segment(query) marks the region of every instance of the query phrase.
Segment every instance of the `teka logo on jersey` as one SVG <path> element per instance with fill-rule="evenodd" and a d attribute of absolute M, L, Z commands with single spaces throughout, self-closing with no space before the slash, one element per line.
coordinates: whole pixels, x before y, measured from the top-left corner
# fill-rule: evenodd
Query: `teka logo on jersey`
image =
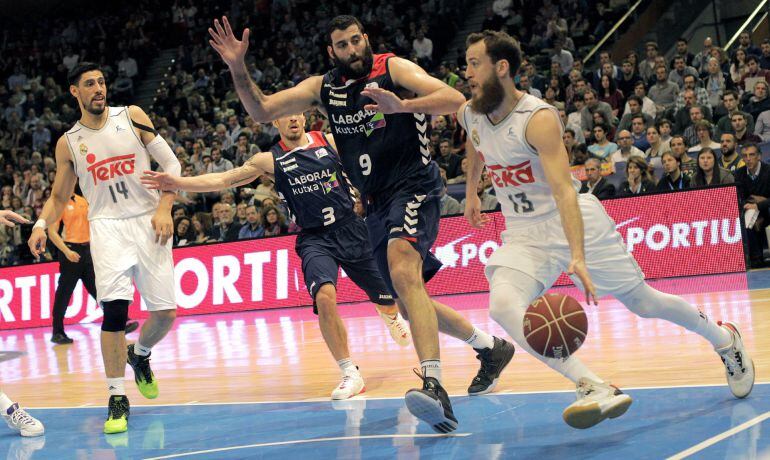
<path fill-rule="evenodd" d="M 535 182 L 530 161 L 528 160 L 525 162 L 507 167 L 499 165 L 487 165 L 490 176 L 497 187 L 505 187 L 510 186 L 517 187 L 523 184 L 527 184 Z"/>
<path fill-rule="evenodd" d="M 105 181 L 110 180 L 118 176 L 130 175 L 134 174 L 135 166 L 135 154 L 111 157 L 88 166 L 87 171 L 91 173 L 95 186 L 100 181 Z"/>
<path fill-rule="evenodd" d="M 639 220 L 639 216 L 619 223 L 615 227 L 623 234 L 622 228 L 627 227 L 625 231 L 625 239 L 628 251 L 633 252 L 636 245 L 644 243 L 651 251 L 661 251 L 668 248 L 679 248 L 700 247 L 705 245 L 716 246 L 724 244 L 735 244 L 741 242 L 741 230 L 739 218 L 732 219 L 728 218 L 674 223 L 670 225 L 654 224 L 646 228 L 630 225 Z"/>
<path fill-rule="evenodd" d="M 467 234 L 441 246 L 437 246 L 434 251 L 434 254 L 442 264 L 441 270 L 449 268 L 467 267 L 472 260 L 477 258 L 482 265 L 486 265 L 488 259 L 499 246 L 497 242 L 493 241 L 485 241 L 480 244 L 469 242 L 461 245 L 458 252 L 458 244 L 471 237 L 471 234 Z"/>

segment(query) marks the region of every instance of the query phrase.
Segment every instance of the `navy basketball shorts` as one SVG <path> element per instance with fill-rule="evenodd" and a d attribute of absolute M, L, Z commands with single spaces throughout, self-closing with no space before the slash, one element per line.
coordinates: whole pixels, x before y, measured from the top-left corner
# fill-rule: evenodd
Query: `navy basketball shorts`
<path fill-rule="evenodd" d="M 316 232 L 303 232 L 297 238 L 295 249 L 302 261 L 302 269 L 307 289 L 314 302 L 314 313 L 318 314 L 315 299 L 320 287 L 327 283 L 336 286 L 340 266 L 352 281 L 367 294 L 371 302 L 380 305 L 392 305 L 394 302 L 373 258 L 366 227 L 362 219 L 356 218 L 343 222 L 333 228 Z"/>
<path fill-rule="evenodd" d="M 366 223 L 376 263 L 393 297 L 398 298 L 390 276 L 387 253 L 389 241 L 396 238 L 408 241 L 423 259 L 423 278 L 426 283 L 438 272 L 443 264 L 429 251 L 437 238 L 441 213 L 440 204 L 441 189 L 442 185 L 440 180 L 428 180 L 429 186 L 424 182 L 416 182 L 411 186 L 402 186 L 391 192 L 388 200 L 378 204 L 376 197 L 368 204 Z M 387 194 L 381 193 L 377 196 L 383 196 Z"/>

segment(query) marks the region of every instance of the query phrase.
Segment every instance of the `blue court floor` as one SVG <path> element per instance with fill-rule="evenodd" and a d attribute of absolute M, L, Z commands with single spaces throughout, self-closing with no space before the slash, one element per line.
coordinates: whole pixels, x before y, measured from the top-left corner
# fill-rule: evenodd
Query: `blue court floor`
<path fill-rule="evenodd" d="M 666 458 L 689 451 L 695 459 L 770 458 L 770 385 L 759 384 L 747 400 L 735 400 L 725 386 L 686 387 L 628 390 L 635 402 L 625 415 L 588 430 L 572 430 L 561 421 L 561 412 L 574 398 L 571 393 L 499 394 L 489 396 L 453 398 L 460 425 L 453 437 L 437 436 L 425 425 L 417 423 L 406 410 L 401 399 L 350 400 L 339 404 L 328 402 L 257 403 L 167 406 L 135 406 L 132 411 L 130 432 L 117 435 L 100 435 L 106 408 L 38 409 L 31 412 L 50 427 L 69 427 L 64 430 L 50 430 L 46 437 L 23 439 L 4 430 L 0 438 L 0 453 L 10 459 L 172 458 L 217 459 L 267 458 L 344 459 L 432 458 L 485 459 L 522 458 Z"/>

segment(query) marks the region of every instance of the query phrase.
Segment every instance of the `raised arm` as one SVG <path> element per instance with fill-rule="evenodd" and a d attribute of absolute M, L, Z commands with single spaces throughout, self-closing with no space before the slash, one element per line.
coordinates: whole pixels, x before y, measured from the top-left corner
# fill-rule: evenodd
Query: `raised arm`
<path fill-rule="evenodd" d="M 70 151 L 65 136 L 61 136 L 57 142 L 55 150 L 56 164 L 56 173 L 52 189 L 51 195 L 44 205 L 39 218 L 34 227 L 28 242 L 31 252 L 36 259 L 44 252 L 47 238 L 45 229 L 51 224 L 59 220 L 74 190 L 77 180 L 77 176 L 75 172 Z"/>
<path fill-rule="evenodd" d="M 274 171 L 273 157 L 271 153 L 263 152 L 254 155 L 240 167 L 223 172 L 206 174 L 193 177 L 176 177 L 163 172 L 149 171 L 144 171 L 144 175 L 141 179 L 142 183 L 150 189 L 165 190 L 182 190 L 194 192 L 210 192 L 244 185 L 250 183 L 261 175 L 266 173 L 272 175 Z"/>
<path fill-rule="evenodd" d="M 244 107 L 254 121 L 266 123 L 285 116 L 306 111 L 312 108 L 319 107 L 322 77 L 318 76 L 310 77 L 293 87 L 268 96 L 263 93 L 249 75 L 245 61 L 245 55 L 248 48 L 250 32 L 248 28 L 244 30 L 241 40 L 236 38 L 226 17 L 223 17 L 221 23 L 217 18 L 214 22 L 214 28 L 208 29 L 212 38 L 209 42 L 228 66 L 232 77 L 235 88 Z"/>
<path fill-rule="evenodd" d="M 372 99 L 375 103 L 365 106 L 366 109 L 379 111 L 385 113 L 422 113 L 440 115 L 458 112 L 465 100 L 463 95 L 443 82 L 429 75 L 426 71 L 416 64 L 403 58 L 391 58 L 388 62 L 390 73 L 396 85 L 417 94 L 415 99 L 401 99 L 392 92 L 379 88 L 370 88 L 363 90 L 361 94 Z"/>
<path fill-rule="evenodd" d="M 526 139 L 537 151 L 560 214 L 561 221 L 571 252 L 571 262 L 567 270 L 568 274 L 576 274 L 580 279 L 585 289 L 587 302 L 590 303 L 592 296 L 595 304 L 596 300 L 595 289 L 585 264 L 584 241 L 584 228 L 582 216 L 577 199 L 577 193 L 573 185 L 567 153 L 561 137 L 560 122 L 555 114 L 548 110 L 539 110 L 531 118 L 526 131 Z"/>

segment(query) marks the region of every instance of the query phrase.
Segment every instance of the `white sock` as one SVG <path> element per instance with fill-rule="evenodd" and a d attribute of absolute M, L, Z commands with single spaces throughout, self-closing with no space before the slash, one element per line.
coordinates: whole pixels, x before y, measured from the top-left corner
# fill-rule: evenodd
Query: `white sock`
<path fill-rule="evenodd" d="M 422 372 L 424 377 L 431 377 L 437 379 L 440 383 L 442 379 L 441 372 L 441 365 L 440 360 L 436 359 L 437 360 L 425 360 L 421 361 Z"/>
<path fill-rule="evenodd" d="M 464 341 L 467 343 L 473 348 L 479 350 L 486 349 L 490 349 L 494 347 L 494 341 L 493 337 L 485 332 L 478 329 L 479 328 L 474 327 L 472 335 Z"/>
<path fill-rule="evenodd" d="M 586 378 L 602 384 L 603 380 L 591 371 L 577 358 L 572 356 L 565 360 L 554 358 L 548 358 L 534 351 L 529 345 L 524 335 L 523 328 L 523 317 L 528 306 L 543 290 L 543 285 L 538 281 L 522 272 L 504 267 L 496 267 L 490 280 L 490 316 L 505 329 L 518 346 L 547 365 L 575 383 L 581 378 Z"/>
<path fill-rule="evenodd" d="M 715 349 L 724 348 L 732 343 L 732 335 L 724 328 L 712 321 L 695 307 L 680 297 L 655 290 L 646 283 L 642 283 L 627 293 L 614 296 L 619 300 L 632 312 L 642 317 L 664 319 L 687 329 L 700 335 L 710 342 Z"/>
<path fill-rule="evenodd" d="M 337 362 L 338 366 L 339 366 L 343 373 L 349 370 L 353 370 L 357 372 L 357 370 L 356 366 L 353 361 L 349 358 L 345 358 L 338 361 Z"/>
<path fill-rule="evenodd" d="M 118 378 L 106 378 L 107 382 L 108 390 L 110 396 L 122 395 L 126 394 L 124 386 L 124 377 L 120 377 Z"/>
<path fill-rule="evenodd" d="M 5 394 L 6 393 L 0 392 L 0 413 L 5 414 L 7 414 L 8 409 L 15 403 Z"/>
<path fill-rule="evenodd" d="M 150 355 L 152 347 L 148 347 L 144 346 L 139 342 L 137 341 L 135 344 L 134 349 L 134 353 L 139 356 L 146 356 Z"/>

